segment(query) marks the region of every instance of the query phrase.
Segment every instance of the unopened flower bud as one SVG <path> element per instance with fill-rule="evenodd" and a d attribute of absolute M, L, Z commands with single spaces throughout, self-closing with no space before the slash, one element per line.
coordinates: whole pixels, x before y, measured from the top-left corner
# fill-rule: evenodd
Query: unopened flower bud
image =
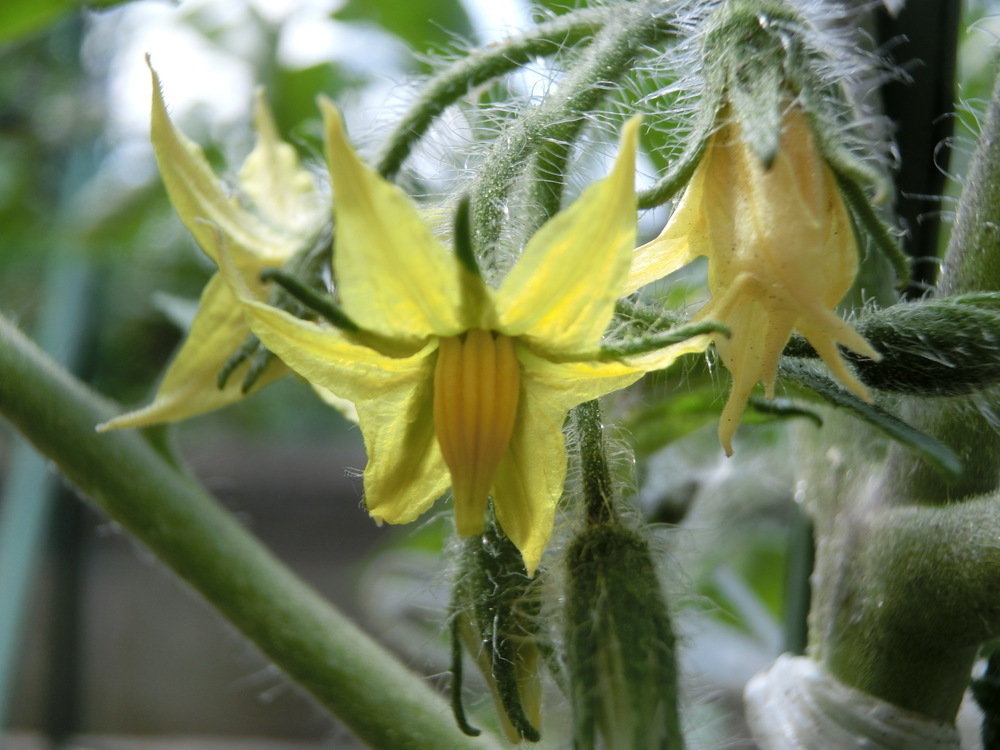
<path fill-rule="evenodd" d="M 677 704 L 677 681 L 674 633 L 647 542 L 638 534 L 615 522 L 587 527 L 572 543 L 567 554 L 568 586 L 566 596 L 566 644 L 571 697 L 574 717 L 574 750 L 591 750 L 598 748 L 640 750 L 664 750 L 683 747 Z"/>
<path fill-rule="evenodd" d="M 453 597 L 453 638 L 457 638 L 474 657 L 490 689 L 507 739 L 515 744 L 523 740 L 538 741 L 540 737 L 541 682 L 538 637 L 540 605 L 539 578 L 528 576 L 521 554 L 515 545 L 500 533 L 491 518 L 483 535 L 463 540 L 459 560 L 459 576 Z M 453 687 L 453 706 L 459 726 L 468 734 L 478 733 L 465 719 L 460 693 L 461 651 L 457 641 L 453 646 L 455 683 Z"/>

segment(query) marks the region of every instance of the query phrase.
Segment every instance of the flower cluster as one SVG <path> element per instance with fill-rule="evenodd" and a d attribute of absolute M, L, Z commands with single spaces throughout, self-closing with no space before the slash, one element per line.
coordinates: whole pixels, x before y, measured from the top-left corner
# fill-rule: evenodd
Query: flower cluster
<path fill-rule="evenodd" d="M 800 331 L 844 384 L 865 399 L 868 393 L 847 369 L 836 348 L 840 343 L 865 356 L 878 357 L 866 341 L 832 311 L 857 273 L 857 251 L 850 220 L 805 115 L 793 102 L 784 108 L 778 152 L 766 166 L 744 140 L 739 122 L 722 115 L 678 207 L 660 237 L 634 251 L 636 203 L 633 187 L 638 120 L 627 123 L 614 169 L 543 226 L 528 242 L 515 265 L 495 290 L 483 280 L 472 252 L 451 252 L 439 242 L 407 195 L 362 163 L 347 138 L 340 115 L 329 101 L 321 102 L 333 196 L 335 234 L 332 271 L 338 316 L 306 320 L 272 303 L 260 273 L 284 265 L 325 223 L 313 183 L 288 145 L 279 141 L 268 112 L 258 104 L 258 144 L 240 173 L 240 187 L 254 210 L 226 193 L 198 148 L 171 125 L 154 72 L 152 138 L 171 200 L 203 249 L 221 269 L 206 288 L 197 320 L 152 404 L 101 427 L 127 427 L 179 419 L 230 403 L 243 395 L 238 379 L 217 388 L 216 376 L 251 330 L 276 357 L 255 388 L 291 369 L 359 423 L 369 456 L 364 479 L 366 508 L 378 522 L 405 523 L 419 517 L 450 487 L 457 531 L 466 536 L 481 534 L 490 499 L 499 525 L 521 554 L 530 577 L 548 543 L 568 467 L 563 423 L 569 408 L 629 385 L 649 370 L 664 368 L 683 353 L 705 349 L 711 339 L 703 335 L 639 356 L 613 357 L 600 351 L 617 299 L 703 255 L 709 256 L 711 301 L 696 318 L 723 324 L 730 333 L 711 337 L 734 382 L 719 429 L 726 452 L 751 390 L 762 379 L 771 398 L 781 351 L 794 329 Z"/>

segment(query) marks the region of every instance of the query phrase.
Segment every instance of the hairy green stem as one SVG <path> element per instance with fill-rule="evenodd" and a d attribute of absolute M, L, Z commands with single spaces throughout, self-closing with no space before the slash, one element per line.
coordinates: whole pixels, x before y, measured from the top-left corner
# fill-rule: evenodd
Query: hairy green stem
<path fill-rule="evenodd" d="M 909 421 L 952 447 L 962 460 L 965 470 L 960 478 L 952 480 L 936 475 L 922 463 L 895 456 L 892 464 L 899 496 L 906 501 L 929 504 L 942 503 L 993 491 L 1000 485 L 1000 436 L 985 396 L 974 396 L 966 399 L 914 400 L 907 404 Z M 953 295 L 971 292 L 1000 290 L 1000 76 L 998 76 L 982 133 L 961 196 L 939 286 L 940 295 Z"/>
<path fill-rule="evenodd" d="M 0 317 L 0 412 L 112 519 L 135 536 L 199 592 L 285 672 L 371 746 L 385 750 L 494 747 L 488 738 L 468 739 L 453 723 L 448 706 L 421 678 L 411 672 L 293 574 L 192 479 L 174 468 L 140 433 L 130 431 L 96 434 L 93 427 L 118 413 L 114 407 L 93 394 L 43 354 L 9 322 Z"/>
<path fill-rule="evenodd" d="M 582 489 L 587 524 L 594 525 L 610 522 L 616 518 L 613 501 L 614 497 L 614 489 L 605 449 L 602 417 L 599 401 L 593 400 L 580 405 L 574 410 L 582 471 Z"/>
<path fill-rule="evenodd" d="M 904 507 L 865 512 L 864 524 L 840 526 L 840 534 L 826 543 L 851 553 L 840 558 L 841 606 L 830 610 L 827 625 L 832 632 L 826 657 L 829 668 L 857 688 L 895 704 L 943 721 L 953 722 L 967 686 L 972 665 L 980 644 L 1000 634 L 1000 498 L 994 495 L 947 507 Z"/>
<path fill-rule="evenodd" d="M 390 180 L 399 170 L 415 144 L 427 130 L 433 120 L 449 105 L 473 88 L 514 70 L 537 57 L 551 55 L 596 33 L 610 16 L 610 10 L 601 8 L 576 10 L 537 26 L 528 34 L 506 40 L 501 43 L 473 51 L 435 76 L 426 84 L 419 98 L 396 126 L 376 164 L 377 172 Z"/>
<path fill-rule="evenodd" d="M 1000 480 L 1000 438 L 994 424 L 995 389 L 967 397 L 903 398 L 903 419 L 954 449 L 965 469 L 958 477 L 934 471 L 928 462 L 892 444 L 884 467 L 876 464 L 882 449 L 855 426 L 841 456 L 828 453 L 823 460 L 828 496 L 815 502 L 818 536 L 816 586 L 810 637 L 813 654 L 841 681 L 892 703 L 941 721 L 954 722 L 979 645 L 1000 633 L 1000 501 L 995 494 Z M 1000 77 L 962 195 L 940 285 L 942 295 L 1000 290 Z M 984 328 L 982 335 L 987 342 L 991 332 Z"/>
<path fill-rule="evenodd" d="M 481 256 L 488 256 L 500 238 L 507 222 L 510 197 L 528 164 L 532 165 L 531 182 L 526 186 L 525 205 L 532 208 L 517 229 L 522 237 L 529 237 L 559 209 L 564 187 L 564 172 L 574 144 L 588 119 L 586 113 L 593 111 L 605 97 L 610 87 L 628 72 L 643 49 L 674 34 L 671 18 L 664 13 L 662 1 L 645 0 L 616 6 L 612 17 L 554 91 L 539 105 L 521 115 L 497 140 L 479 172 L 471 192 L 476 241 Z"/>

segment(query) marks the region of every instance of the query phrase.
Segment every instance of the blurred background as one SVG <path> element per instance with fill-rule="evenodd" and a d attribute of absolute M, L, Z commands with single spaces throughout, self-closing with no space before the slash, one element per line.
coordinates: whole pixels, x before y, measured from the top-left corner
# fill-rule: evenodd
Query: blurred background
<path fill-rule="evenodd" d="M 319 91 L 338 100 L 362 143 L 370 123 L 400 109 L 412 81 L 435 70 L 435 59 L 459 47 L 496 41 L 562 4 L 509 0 L 144 0 L 81 12 L 62 2 L 7 0 L 0 12 L 0 308 L 98 391 L 130 408 L 148 402 L 213 270 L 175 216 L 162 187 L 148 140 L 150 81 L 143 55 L 152 55 L 174 122 L 201 145 L 223 179 L 232 178 L 252 145 L 250 110 L 255 87 L 264 86 L 282 134 L 311 165 L 321 163 L 314 97 Z M 352 738 L 269 665 L 208 607 L 151 556 L 78 498 L 0 422 L 0 740 L 2 747 L 351 747 Z M 447 684 L 448 654 L 443 625 L 449 593 L 446 557 L 448 522 L 440 513 L 408 528 L 376 527 L 362 508 L 360 474 L 366 461 L 359 431 L 290 377 L 237 406 L 180 424 L 172 436 L 181 456 L 219 499 L 298 573 L 437 684 Z M 759 425 L 753 447 L 722 463 L 711 426 L 683 444 L 646 446 L 640 499 L 650 519 L 683 523 L 657 527 L 686 645 L 685 669 L 691 679 L 696 729 L 706 747 L 740 740 L 739 695 L 743 682 L 784 649 L 785 581 L 795 490 L 790 468 L 766 461 L 788 439 L 780 426 Z M 998 22 L 996 3 L 968 1 L 963 7 L 952 135 L 936 144 L 936 169 L 960 176 L 975 133 L 977 101 L 988 95 Z M 641 442 L 643 424 L 630 426 Z"/>

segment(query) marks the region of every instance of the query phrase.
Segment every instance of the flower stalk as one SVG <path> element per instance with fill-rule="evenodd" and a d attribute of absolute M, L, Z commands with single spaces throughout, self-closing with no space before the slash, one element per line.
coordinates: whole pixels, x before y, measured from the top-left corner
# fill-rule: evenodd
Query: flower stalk
<path fill-rule="evenodd" d="M 200 593 L 271 660 L 372 747 L 387 750 L 425 750 L 429 746 L 451 750 L 496 747 L 489 736 L 470 740 L 451 723 L 446 703 L 418 676 L 412 673 L 291 572 L 185 472 L 170 464 L 141 433 L 125 431 L 95 435 L 94 426 L 117 412 L 115 406 L 98 398 L 44 355 L 4 318 L 0 320 L 0 412 L 61 470 L 68 480 L 112 519 L 140 541 Z"/>

